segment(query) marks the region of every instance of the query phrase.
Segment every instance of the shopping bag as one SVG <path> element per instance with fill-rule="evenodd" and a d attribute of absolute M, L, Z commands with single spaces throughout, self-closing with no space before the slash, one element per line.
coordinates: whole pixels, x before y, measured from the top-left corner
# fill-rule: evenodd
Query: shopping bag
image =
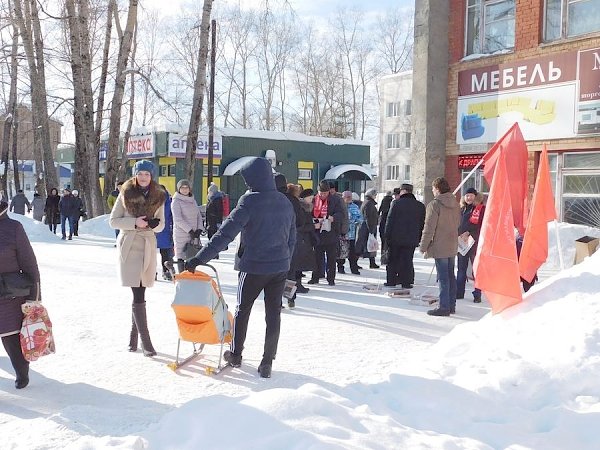
<path fill-rule="evenodd" d="M 369 233 L 368 239 L 367 242 L 367 250 L 370 254 L 371 253 L 377 252 L 379 248 L 379 244 L 374 234 Z"/>
<path fill-rule="evenodd" d="M 55 345 L 52 330 L 52 325 L 46 309 L 40 301 L 27 301 L 21 306 L 24 316 L 22 327 L 20 333 L 20 342 L 23 355 L 27 361 L 34 361 L 41 357 L 55 352 Z"/>
<path fill-rule="evenodd" d="M 338 259 L 345 259 L 349 257 L 350 248 L 350 244 L 348 240 L 340 237 L 340 238 L 338 242 Z"/>

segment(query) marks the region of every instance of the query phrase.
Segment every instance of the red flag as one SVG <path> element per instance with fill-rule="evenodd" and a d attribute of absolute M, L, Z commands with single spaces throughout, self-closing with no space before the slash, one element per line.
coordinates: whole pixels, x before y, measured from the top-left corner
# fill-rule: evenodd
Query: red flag
<path fill-rule="evenodd" d="M 525 231 L 527 208 L 526 209 L 528 192 L 527 175 L 528 149 L 518 124 L 516 122 L 505 134 L 483 157 L 484 165 L 483 174 L 488 184 L 491 185 L 497 162 L 500 155 L 504 154 L 506 164 L 509 169 L 508 175 L 512 207 L 514 219 L 514 226 L 518 229 L 520 234 L 523 235 Z"/>
<path fill-rule="evenodd" d="M 476 257 L 474 262 L 475 286 L 483 291 L 492 306 L 492 312 L 495 314 L 522 301 L 519 270 L 514 232 L 513 215 L 511 204 L 511 186 L 506 167 L 505 154 L 500 152 L 496 161 L 495 168 L 480 235 Z"/>
<path fill-rule="evenodd" d="M 555 207 L 555 201 L 551 184 L 546 146 L 544 145 L 541 155 L 532 201 L 530 214 L 523 240 L 523 243 L 519 259 L 519 265 L 521 277 L 530 282 L 534 278 L 536 273 L 539 268 L 546 260 L 548 256 L 548 231 L 547 224 L 557 218 Z"/>

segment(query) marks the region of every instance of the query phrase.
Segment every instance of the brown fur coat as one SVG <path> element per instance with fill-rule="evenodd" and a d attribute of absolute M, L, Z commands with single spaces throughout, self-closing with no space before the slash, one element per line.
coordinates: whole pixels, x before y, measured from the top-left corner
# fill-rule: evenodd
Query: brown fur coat
<path fill-rule="evenodd" d="M 146 216 L 148 218 L 152 218 L 158 209 L 165 201 L 165 195 L 161 188 L 155 181 L 151 181 L 149 188 L 149 192 L 147 197 L 144 196 L 142 188 L 138 186 L 136 178 L 133 177 L 123 184 L 121 190 L 124 207 L 131 216 L 136 217 Z"/>

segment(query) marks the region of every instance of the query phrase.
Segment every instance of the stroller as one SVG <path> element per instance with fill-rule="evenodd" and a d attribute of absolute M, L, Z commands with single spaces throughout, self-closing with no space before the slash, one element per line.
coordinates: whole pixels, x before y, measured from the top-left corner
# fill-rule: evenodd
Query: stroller
<path fill-rule="evenodd" d="M 168 365 L 174 371 L 196 358 L 202 351 L 205 345 L 220 344 L 219 361 L 217 367 L 205 366 L 205 373 L 209 375 L 219 373 L 227 365 L 223 363 L 223 345 L 232 341 L 232 330 L 233 318 L 222 295 L 221 287 L 216 269 L 210 265 L 203 265 L 215 272 L 215 278 L 199 270 L 193 273 L 187 271 L 174 275 L 174 281 L 176 286 L 175 297 L 172 303 L 172 307 L 175 313 L 179 334 L 176 360 Z M 193 346 L 193 353 L 183 360 L 179 359 L 181 341 L 191 342 Z"/>

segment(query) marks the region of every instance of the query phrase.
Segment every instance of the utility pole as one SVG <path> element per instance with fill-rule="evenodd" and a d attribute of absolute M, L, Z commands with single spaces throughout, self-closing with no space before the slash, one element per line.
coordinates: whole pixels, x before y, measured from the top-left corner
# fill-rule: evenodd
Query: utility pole
<path fill-rule="evenodd" d="M 208 108 L 208 115 L 207 119 L 208 123 L 208 174 L 207 182 L 209 186 L 213 179 L 213 161 L 214 153 L 213 149 L 214 141 L 214 108 L 215 76 L 216 44 L 216 20 L 211 20 L 211 44 L 210 67 L 210 80 Z"/>

